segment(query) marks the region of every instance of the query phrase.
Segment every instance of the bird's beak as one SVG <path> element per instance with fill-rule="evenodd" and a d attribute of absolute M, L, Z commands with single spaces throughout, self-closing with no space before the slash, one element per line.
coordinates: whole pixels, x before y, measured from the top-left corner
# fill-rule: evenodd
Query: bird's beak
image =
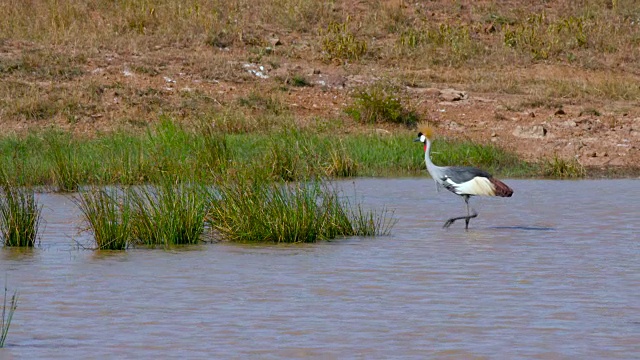
<path fill-rule="evenodd" d="M 418 138 L 414 139 L 414 142 L 421 142 L 420 137 L 416 137 Z"/>

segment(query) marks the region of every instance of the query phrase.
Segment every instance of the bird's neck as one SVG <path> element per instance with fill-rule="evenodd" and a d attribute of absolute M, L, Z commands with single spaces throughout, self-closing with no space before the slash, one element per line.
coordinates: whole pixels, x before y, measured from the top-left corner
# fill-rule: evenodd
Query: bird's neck
<path fill-rule="evenodd" d="M 432 161 L 430 156 L 432 144 L 430 140 L 428 138 L 425 144 L 425 160 L 426 166 L 428 171 L 432 177 L 435 177 L 440 167 L 436 166 Z"/>

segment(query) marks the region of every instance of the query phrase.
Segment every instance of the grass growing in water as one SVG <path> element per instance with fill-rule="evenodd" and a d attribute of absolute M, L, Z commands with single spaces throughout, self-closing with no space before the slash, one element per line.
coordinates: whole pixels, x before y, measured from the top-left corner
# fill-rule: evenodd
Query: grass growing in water
<path fill-rule="evenodd" d="M 371 236 L 387 234 L 394 223 L 385 209 L 380 213 L 364 211 L 360 205 L 353 205 L 341 198 L 336 190 L 330 187 L 328 183 L 318 180 L 308 182 L 284 184 L 239 178 L 219 184 L 211 197 L 215 205 L 211 209 L 209 221 L 211 228 L 226 240 L 241 242 L 263 242 L 286 243 L 314 242 L 324 239 L 332 239 L 339 236 L 352 236 L 356 235 Z"/>
<path fill-rule="evenodd" d="M 16 290 L 11 298 L 9 305 L 7 301 L 8 290 L 5 283 L 4 291 L 4 295 L 2 311 L 2 315 L 0 321 L 0 348 L 3 348 L 5 343 L 14 313 L 17 308 L 18 294 Z"/>
<path fill-rule="evenodd" d="M 124 250 L 129 246 L 131 234 L 131 207 L 130 198 L 127 193 L 115 188 L 111 190 L 94 188 L 88 191 L 81 192 L 75 199 L 83 214 L 89 229 L 93 232 L 96 243 L 98 249 L 105 250 Z"/>
<path fill-rule="evenodd" d="M 41 216 L 41 207 L 36 203 L 34 192 L 28 189 L 14 187 L 5 181 L 2 187 L 2 197 L 0 200 L 0 231 L 3 237 L 5 246 L 28 247 L 34 247 L 37 236 Z"/>
<path fill-rule="evenodd" d="M 134 242 L 150 246 L 168 246 L 184 244 L 196 244 L 204 230 L 204 222 L 208 209 L 207 197 L 203 187 L 192 183 L 176 182 L 165 179 L 155 187 L 145 186 L 136 191 L 130 192 L 133 204 L 132 234 Z"/>

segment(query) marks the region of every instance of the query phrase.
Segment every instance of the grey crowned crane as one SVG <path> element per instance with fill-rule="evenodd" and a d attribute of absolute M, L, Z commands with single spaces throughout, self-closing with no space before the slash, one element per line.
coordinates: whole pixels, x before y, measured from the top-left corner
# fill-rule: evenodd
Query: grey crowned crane
<path fill-rule="evenodd" d="M 436 183 L 436 186 L 442 186 L 448 190 L 462 197 L 466 203 L 467 215 L 451 218 L 446 221 L 443 227 L 447 228 L 457 220 L 465 219 L 465 229 L 468 229 L 470 219 L 478 216 L 477 212 L 470 213 L 469 198 L 475 195 L 490 196 L 511 197 L 513 193 L 512 189 L 504 183 L 485 171 L 474 167 L 458 166 L 447 166 L 443 167 L 434 165 L 430 157 L 431 143 L 433 133 L 431 128 L 427 126 L 421 126 L 419 130 L 418 137 L 414 140 L 424 144 L 425 159 L 427 170 Z"/>

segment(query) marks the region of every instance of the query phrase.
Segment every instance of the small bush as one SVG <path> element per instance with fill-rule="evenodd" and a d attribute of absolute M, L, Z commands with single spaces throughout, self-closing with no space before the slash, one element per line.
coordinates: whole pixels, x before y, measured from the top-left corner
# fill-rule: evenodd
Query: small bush
<path fill-rule="evenodd" d="M 365 123 L 378 123 L 387 122 L 411 126 L 416 124 L 419 116 L 413 111 L 405 108 L 396 87 L 377 84 L 371 86 L 362 88 L 353 95 L 355 103 L 344 111 L 357 121 Z"/>
<path fill-rule="evenodd" d="M 293 86 L 296 87 L 305 87 L 312 86 L 312 85 L 304 76 L 300 75 L 295 75 L 290 78 L 287 81 L 288 84 Z"/>
<path fill-rule="evenodd" d="M 556 153 L 553 158 L 543 161 L 541 165 L 543 176 L 558 178 L 581 178 L 586 175 L 586 171 L 583 165 L 578 162 L 577 159 L 566 160 L 558 157 Z"/>

